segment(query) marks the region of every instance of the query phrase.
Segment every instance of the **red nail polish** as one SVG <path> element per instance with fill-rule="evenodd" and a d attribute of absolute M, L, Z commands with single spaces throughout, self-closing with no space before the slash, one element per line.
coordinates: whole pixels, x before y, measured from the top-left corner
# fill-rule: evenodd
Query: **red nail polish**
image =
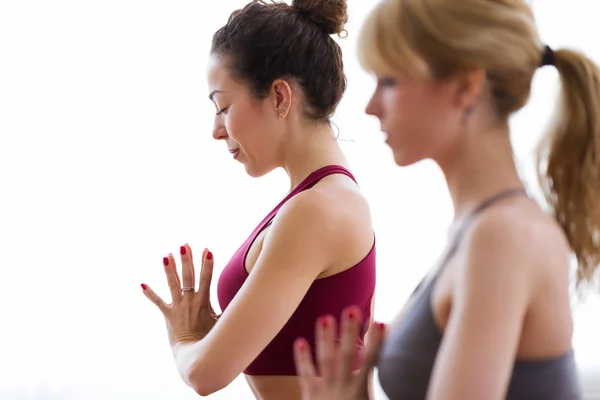
<path fill-rule="evenodd" d="M 379 323 L 377 324 L 380 331 L 384 331 L 385 329 L 385 324 L 383 323 Z"/>
<path fill-rule="evenodd" d="M 303 341 L 299 341 L 297 345 L 299 350 L 302 351 L 304 351 L 306 349 L 306 345 Z"/>
<path fill-rule="evenodd" d="M 169 258 L 167 257 L 163 257 L 163 262 L 164 266 L 168 266 L 169 264 Z"/>
<path fill-rule="evenodd" d="M 143 283 L 142 282 L 141 287 L 144 291 L 145 290 L 147 289 L 147 285 Z"/>
<path fill-rule="evenodd" d="M 356 316 L 356 314 L 354 310 L 350 310 L 348 313 L 348 319 L 353 320 Z"/>
<path fill-rule="evenodd" d="M 213 256 L 212 252 L 209 251 L 206 255 L 206 257 L 208 260 L 212 260 Z"/>
<path fill-rule="evenodd" d="M 328 317 L 322 317 L 320 322 L 323 328 L 327 328 L 329 324 L 329 322 L 327 318 Z"/>
<path fill-rule="evenodd" d="M 184 246 L 180 246 L 180 253 L 181 255 L 185 255 L 186 253 L 186 247 Z"/>

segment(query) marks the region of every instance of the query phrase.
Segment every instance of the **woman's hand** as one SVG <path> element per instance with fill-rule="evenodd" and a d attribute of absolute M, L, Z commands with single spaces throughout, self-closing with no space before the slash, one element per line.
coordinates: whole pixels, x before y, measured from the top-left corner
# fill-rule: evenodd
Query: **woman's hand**
<path fill-rule="evenodd" d="M 163 258 L 163 264 L 172 299 L 172 304 L 166 304 L 149 286 L 141 284 L 143 291 L 147 298 L 157 306 L 165 318 L 169 341 L 172 347 L 179 343 L 186 342 L 196 342 L 204 338 L 216 323 L 219 317 L 215 314 L 210 301 L 210 287 L 214 262 L 212 253 L 205 249 L 202 254 L 202 265 L 198 292 L 195 288 L 195 272 L 191 247 L 187 244 L 180 248 L 182 268 L 182 280 L 178 275 L 175 260 L 172 254 Z"/>
<path fill-rule="evenodd" d="M 308 343 L 303 339 L 298 339 L 294 346 L 294 353 L 296 368 L 300 379 L 303 400 L 360 400 L 369 399 L 369 381 L 371 377 L 371 372 L 376 361 L 379 350 L 384 338 L 385 326 L 379 323 L 373 324 L 369 330 L 367 340 L 366 353 L 359 364 L 361 369 L 356 370 L 356 362 L 359 356 L 357 343 L 359 336 L 361 316 L 358 308 L 352 307 L 345 310 L 342 317 L 339 347 L 336 340 L 336 323 L 334 318 L 328 316 L 320 319 L 316 325 L 316 356 L 319 374 L 313 361 Z"/>

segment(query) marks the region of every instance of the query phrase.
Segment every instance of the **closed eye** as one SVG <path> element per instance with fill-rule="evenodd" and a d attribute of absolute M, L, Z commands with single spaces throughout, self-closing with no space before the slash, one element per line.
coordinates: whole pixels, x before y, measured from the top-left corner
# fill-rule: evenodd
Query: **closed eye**
<path fill-rule="evenodd" d="M 379 85 L 383 87 L 391 87 L 396 85 L 397 83 L 397 82 L 394 78 L 388 77 L 384 77 L 379 79 Z"/>
<path fill-rule="evenodd" d="M 216 115 L 220 115 L 224 113 L 228 110 L 229 107 L 225 107 L 225 108 L 219 110 L 216 114 Z"/>

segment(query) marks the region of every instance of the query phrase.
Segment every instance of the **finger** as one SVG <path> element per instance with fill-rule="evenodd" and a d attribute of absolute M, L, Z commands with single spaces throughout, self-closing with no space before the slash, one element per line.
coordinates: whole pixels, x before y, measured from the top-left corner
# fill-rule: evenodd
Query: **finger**
<path fill-rule="evenodd" d="M 169 253 L 168 257 L 169 259 L 170 266 L 173 268 L 177 282 L 178 286 L 181 287 L 181 283 L 177 269 L 177 265 L 174 257 L 172 253 Z"/>
<path fill-rule="evenodd" d="M 177 264 L 174 257 L 172 253 L 169 253 L 168 257 L 169 259 L 170 265 L 172 268 L 174 272 L 177 282 L 180 288 L 182 286 L 178 271 L 177 270 Z"/>
<path fill-rule="evenodd" d="M 173 302 L 179 301 L 181 298 L 181 285 L 179 281 L 175 267 L 175 262 L 171 253 L 169 256 L 163 258 L 164 269 L 168 284 L 171 295 L 172 301 Z"/>
<path fill-rule="evenodd" d="M 190 246 L 186 244 L 180 247 L 180 253 L 182 268 L 182 284 L 183 295 L 189 297 L 195 295 L 195 274 Z"/>
<path fill-rule="evenodd" d="M 156 305 L 163 314 L 164 316 L 168 312 L 169 308 L 167 304 L 147 285 L 145 284 L 141 284 L 142 290 L 145 295 L 150 301 Z"/>
<path fill-rule="evenodd" d="M 355 368 L 357 357 L 357 351 L 359 334 L 360 328 L 359 323 L 362 319 L 360 310 L 356 307 L 347 307 L 343 313 L 340 329 L 341 341 L 341 358 L 340 365 L 338 369 L 338 377 L 343 381 L 348 381 L 352 376 L 352 372 Z"/>
<path fill-rule="evenodd" d="M 336 331 L 336 323 L 334 318 L 330 316 L 324 316 L 317 321 L 316 332 L 316 348 L 318 369 L 326 384 L 330 384 L 335 375 L 336 349 L 335 337 Z"/>
<path fill-rule="evenodd" d="M 311 355 L 310 346 L 304 339 L 300 338 L 294 342 L 294 360 L 296 369 L 300 382 L 301 387 L 303 394 L 311 393 L 313 391 L 313 387 L 317 377 L 317 372 Z"/>
<path fill-rule="evenodd" d="M 202 304 L 206 305 L 210 305 L 210 288 L 213 272 L 214 261 L 212 252 L 206 250 L 203 254 L 202 266 L 200 274 L 200 280 L 199 285 L 198 296 Z"/>
<path fill-rule="evenodd" d="M 220 315 L 215 312 L 210 301 L 210 284 L 209 287 L 209 292 L 205 299 L 201 300 L 204 301 L 208 301 L 208 305 L 209 311 L 211 314 L 215 319 L 219 319 Z M 210 251 L 206 248 L 204 248 L 201 258 L 202 262 L 201 270 L 200 273 L 201 281 L 203 280 L 202 276 L 205 263 L 205 258 L 208 252 Z M 214 272 L 214 267 L 211 272 L 211 273 L 210 279 L 212 283 L 212 275 Z M 211 260 L 213 263 L 213 268 L 214 266 L 214 261 L 212 253 L 211 254 Z M 200 298 L 201 296 L 202 295 L 197 296 Z"/>
<path fill-rule="evenodd" d="M 385 338 L 386 330 L 386 325 L 382 323 L 373 323 L 368 332 L 366 351 L 364 362 L 359 374 L 360 376 L 360 381 L 366 384 L 369 377 L 370 372 L 376 363 L 378 358 L 379 352 Z"/>

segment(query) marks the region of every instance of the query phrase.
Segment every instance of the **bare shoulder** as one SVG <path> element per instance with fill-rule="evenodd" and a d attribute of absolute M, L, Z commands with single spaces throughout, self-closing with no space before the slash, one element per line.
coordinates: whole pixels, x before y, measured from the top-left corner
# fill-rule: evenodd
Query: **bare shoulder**
<path fill-rule="evenodd" d="M 288 201 L 278 213 L 287 216 L 292 216 L 296 219 L 310 221 L 319 220 L 322 228 L 328 231 L 337 231 L 356 227 L 366 220 L 370 225 L 370 211 L 368 203 L 357 187 L 352 184 L 340 184 L 336 183 L 319 185 L 298 194 Z"/>
<path fill-rule="evenodd" d="M 526 201 L 517 201 L 492 207 L 477 217 L 465 238 L 466 249 L 468 254 L 478 260 L 488 260 L 488 263 L 470 263 L 471 268 L 484 268 L 485 264 L 501 264 L 504 273 L 512 272 L 521 278 L 529 277 L 534 279 L 549 268 L 560 268 L 560 264 L 568 269 L 567 256 L 569 247 L 565 237 L 560 227 L 552 217 L 543 212 L 535 202 L 528 200 Z"/>
<path fill-rule="evenodd" d="M 372 245 L 373 239 L 373 232 L 369 205 L 367 201 L 355 185 L 339 181 L 328 184 L 318 185 L 295 196 L 287 202 L 279 211 L 277 216 L 273 222 L 273 233 L 282 231 L 285 226 L 295 231 L 297 241 L 306 239 L 297 236 L 301 234 L 310 237 L 307 241 L 317 248 L 325 249 L 329 260 L 328 264 L 352 266 L 354 261 L 358 261 L 363 258 Z"/>

